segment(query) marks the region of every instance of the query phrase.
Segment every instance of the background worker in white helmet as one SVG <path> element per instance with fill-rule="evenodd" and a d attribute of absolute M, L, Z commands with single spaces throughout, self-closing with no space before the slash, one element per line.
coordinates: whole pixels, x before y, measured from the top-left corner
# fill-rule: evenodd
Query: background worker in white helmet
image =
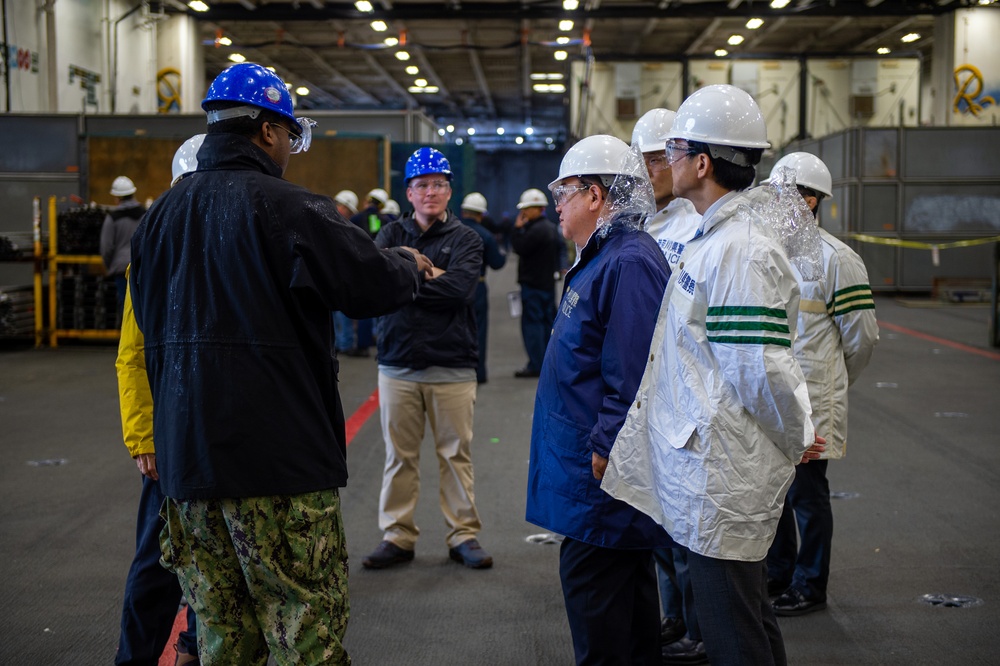
<path fill-rule="evenodd" d="M 613 448 L 602 488 L 654 517 L 679 545 L 686 547 L 698 620 L 708 657 L 714 666 L 735 664 L 780 665 L 786 662 L 783 640 L 767 596 L 766 557 L 797 462 L 816 455 L 822 440 L 815 435 L 804 377 L 790 349 L 798 304 L 798 286 L 784 249 L 752 207 L 753 199 L 744 192 L 754 181 L 755 167 L 768 144 L 765 121 L 752 97 L 730 85 L 714 85 L 698 90 L 679 107 L 666 146 L 675 195 L 691 200 L 703 219 L 694 239 L 689 242 L 665 293 L 644 379 L 623 430 Z"/>
<path fill-rule="evenodd" d="M 359 202 L 357 194 L 351 190 L 340 190 L 334 197 L 338 212 L 346 219 L 350 220 L 358 211 L 357 207 Z"/>
<path fill-rule="evenodd" d="M 390 198 L 386 202 L 381 211 L 382 223 L 384 225 L 399 218 L 401 213 L 399 203 L 395 200 Z"/>
<path fill-rule="evenodd" d="M 157 664 L 171 634 L 182 596 L 182 590 L 176 574 L 160 566 L 161 551 L 159 537 L 164 524 L 159 512 L 164 500 L 157 471 L 153 435 L 153 404 L 145 365 L 144 338 L 136 323 L 129 293 L 126 289 L 116 368 L 124 443 L 140 471 L 142 487 L 137 515 L 135 552 L 127 575 L 122 605 L 119 643 L 115 658 L 115 665 Z M 197 152 L 206 136 L 198 134 L 185 141 L 175 152 L 172 162 L 172 187 L 188 174 L 197 169 Z M 188 606 L 186 614 L 187 625 L 177 636 L 175 666 L 198 662 L 195 612 Z"/>
<path fill-rule="evenodd" d="M 632 146 L 641 152 L 653 190 L 657 211 L 645 221 L 644 228 L 657 242 L 672 270 L 676 270 L 686 243 L 694 238 L 702 219 L 688 199 L 674 197 L 671 167 L 667 163 L 665 148 L 667 137 L 676 114 L 671 110 L 655 108 L 646 113 L 637 121 L 632 134 Z M 661 632 L 664 662 L 698 663 L 707 659 L 694 605 L 694 599 L 687 567 L 685 549 L 681 548 L 655 549 L 662 615 Z"/>
<path fill-rule="evenodd" d="M 110 209 L 102 226 L 99 243 L 99 250 L 108 276 L 114 279 L 117 292 L 118 314 L 118 321 L 121 321 L 122 311 L 127 283 L 125 272 L 131 260 L 131 239 L 146 209 L 134 196 L 137 189 L 132 180 L 126 176 L 119 176 L 114 179 L 110 192 L 117 200 L 116 206 Z"/>
<path fill-rule="evenodd" d="M 669 272 L 666 261 L 651 237 L 642 231 L 643 220 L 654 211 L 653 193 L 640 155 L 616 137 L 597 135 L 582 139 L 564 155 L 557 177 L 550 185 L 563 236 L 580 247 L 579 261 L 567 272 L 562 299 L 541 369 L 532 422 L 526 520 L 565 537 L 560 548 L 559 571 L 577 664 L 639 664 L 660 666 L 659 616 L 652 549 L 673 545 L 667 533 L 648 516 L 600 490 L 600 482 L 609 454 L 636 394 Z"/>
<path fill-rule="evenodd" d="M 827 471 L 827 459 L 841 459 L 846 453 L 848 418 L 848 389 L 868 364 L 879 335 L 874 303 L 865 265 L 856 252 L 820 227 L 824 280 L 805 281 L 797 270 L 801 295 L 794 351 L 805 376 L 813 409 L 812 420 L 817 432 L 826 439 L 826 449 L 818 461 L 796 467 L 795 478 L 787 494 L 774 542 L 768 553 L 769 592 L 776 597 L 772 604 L 776 615 L 787 616 L 809 613 L 826 607 L 833 529 L 833 520 Z M 817 219 L 821 200 L 832 195 L 832 177 L 826 165 L 817 157 L 809 153 L 797 152 L 785 156 L 776 163 L 770 175 L 770 181 L 781 181 L 793 173 L 798 190 Z"/>
<path fill-rule="evenodd" d="M 483 261 L 476 291 L 474 308 L 478 334 L 479 359 L 477 369 L 477 383 L 482 384 L 488 382 L 488 376 L 486 364 L 488 336 L 489 312 L 488 292 L 485 275 L 487 267 L 498 270 L 505 265 L 506 255 L 499 247 L 493 234 L 483 226 L 482 221 L 487 209 L 487 200 L 480 192 L 474 192 L 465 196 L 461 205 L 461 214 L 462 222 L 473 229 L 483 241 L 484 247 Z"/>
<path fill-rule="evenodd" d="M 511 236 L 512 248 L 518 256 L 518 281 L 520 285 L 522 310 L 521 321 L 522 336 L 528 359 L 527 365 L 515 372 L 515 378 L 538 378 L 555 314 L 555 276 L 560 270 L 560 259 L 564 251 L 564 245 L 556 225 L 545 217 L 545 210 L 548 205 L 548 198 L 540 189 L 531 188 L 523 192 L 517 205 L 518 213 Z"/>

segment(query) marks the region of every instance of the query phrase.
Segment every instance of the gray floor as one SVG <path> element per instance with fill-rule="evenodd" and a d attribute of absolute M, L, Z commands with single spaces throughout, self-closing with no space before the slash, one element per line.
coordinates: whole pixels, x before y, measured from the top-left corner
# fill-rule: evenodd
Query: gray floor
<path fill-rule="evenodd" d="M 885 327 L 872 364 L 851 392 L 851 447 L 847 459 L 829 465 L 833 491 L 858 494 L 835 502 L 836 530 L 828 611 L 781 621 L 791 664 L 1000 664 L 1000 402 L 1000 351 L 988 348 L 986 307 L 913 308 L 887 296 L 878 298 L 878 314 Z M 527 459 L 534 380 L 515 380 L 511 373 L 525 362 L 517 322 L 507 315 L 504 295 L 514 287 L 514 266 L 490 276 L 493 303 L 490 348 L 491 382 L 481 387 L 477 404 L 475 455 L 478 502 L 485 527 L 480 539 L 497 561 L 492 571 L 470 571 L 448 561 L 437 497 L 436 467 L 431 448 L 424 448 L 424 490 L 417 516 L 423 532 L 413 564 L 394 570 L 372 572 L 361 569 L 359 559 L 379 541 L 376 516 L 383 452 L 376 413 L 360 431 L 349 449 L 351 481 L 343 496 L 351 560 L 352 618 L 346 641 L 356 664 L 570 664 L 572 654 L 557 575 L 557 546 L 529 544 L 525 538 L 543 531 L 523 521 Z M 104 346 L 65 346 L 57 350 L 0 349 L 0 562 L 4 576 L 0 665 L 111 664 L 116 645 L 122 589 L 133 546 L 139 475 L 121 443 L 113 362 L 115 349 Z M 375 361 L 349 358 L 342 361 L 342 386 L 346 412 L 352 413 L 376 387 Z M 979 597 L 985 603 L 974 608 L 942 608 L 919 603 L 920 595 L 941 593 Z M 65 461 L 57 465 L 31 465 L 32 461 Z"/>

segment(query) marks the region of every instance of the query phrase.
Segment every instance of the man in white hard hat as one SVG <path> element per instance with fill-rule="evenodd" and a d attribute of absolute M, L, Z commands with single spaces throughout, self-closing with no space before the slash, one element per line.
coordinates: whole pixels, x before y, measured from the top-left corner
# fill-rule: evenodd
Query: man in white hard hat
<path fill-rule="evenodd" d="M 556 226 L 544 216 L 548 203 L 547 195 L 539 189 L 531 188 L 523 192 L 517 205 L 519 212 L 515 221 L 511 239 L 513 251 L 519 256 L 518 267 L 518 281 L 520 285 L 522 310 L 521 323 L 522 336 L 528 359 L 527 365 L 515 372 L 515 378 L 538 378 L 555 314 L 555 276 L 560 268 L 560 260 L 564 247 Z"/>
<path fill-rule="evenodd" d="M 600 481 L 612 447 L 635 397 L 670 269 L 653 239 L 641 230 L 643 219 L 654 211 L 654 201 L 642 159 L 617 137 L 598 135 L 585 138 L 571 148 L 562 159 L 558 176 L 550 185 L 563 236 L 580 247 L 580 259 L 566 274 L 564 292 L 541 369 L 532 423 L 526 514 L 527 521 L 564 536 L 560 550 L 559 571 L 577 664 L 640 664 L 660 666 L 659 619 L 652 549 L 673 545 L 668 535 L 650 517 L 600 490 Z"/>
<path fill-rule="evenodd" d="M 713 664 L 785 664 L 784 644 L 767 595 L 766 557 L 797 462 L 817 456 L 822 440 L 815 435 L 805 380 L 790 348 L 798 304 L 798 286 L 787 256 L 774 235 L 761 230 L 764 223 L 746 192 L 767 142 L 765 121 L 752 97 L 730 85 L 712 85 L 695 92 L 678 108 L 666 147 L 675 196 L 690 199 L 704 220 L 687 246 L 666 291 L 640 392 L 611 454 L 603 489 L 650 514 L 687 553 L 698 620 L 708 657 Z"/>
<path fill-rule="evenodd" d="M 334 196 L 334 200 L 337 205 L 337 210 L 344 218 L 349 220 L 358 212 L 357 207 L 359 202 L 357 194 L 351 190 L 341 190 Z"/>
<path fill-rule="evenodd" d="M 489 313 L 488 291 L 486 283 L 486 273 L 487 267 L 498 270 L 505 265 L 506 255 L 499 247 L 493 234 L 482 225 L 483 218 L 487 210 L 487 200 L 480 192 L 472 192 L 464 197 L 461 206 L 461 214 L 462 222 L 473 229 L 483 241 L 484 247 L 483 261 L 477 286 L 474 306 L 478 332 L 479 358 L 477 370 L 477 383 L 482 384 L 488 381 L 486 362 L 488 337 Z"/>
<path fill-rule="evenodd" d="M 114 279 L 117 292 L 118 314 L 118 321 L 121 321 L 122 311 L 127 283 L 126 270 L 131 260 L 131 239 L 145 211 L 145 207 L 135 199 L 136 187 L 131 179 L 126 176 L 119 176 L 114 179 L 110 192 L 117 200 L 116 206 L 110 209 L 103 223 L 100 236 L 99 249 L 107 275 Z"/>
<path fill-rule="evenodd" d="M 867 366 L 879 336 L 874 303 L 865 265 L 856 252 L 820 227 L 824 279 L 807 281 L 796 271 L 801 293 L 796 339 L 793 348 L 805 376 L 813 409 L 812 420 L 817 432 L 826 439 L 826 450 L 818 461 L 796 467 L 795 478 L 788 491 L 774 541 L 768 553 L 769 592 L 777 598 L 772 602 L 775 614 L 781 616 L 801 615 L 823 609 L 826 605 L 833 531 L 833 520 L 827 471 L 827 459 L 841 459 L 846 453 L 848 406 L 848 388 Z M 772 170 L 769 181 L 779 182 L 793 175 L 799 192 L 817 219 L 821 200 L 832 196 L 832 178 L 828 168 L 818 157 L 803 151 L 781 157 Z"/>
<path fill-rule="evenodd" d="M 676 114 L 669 109 L 655 108 L 646 113 L 637 121 L 632 134 L 632 146 L 642 153 L 656 202 L 656 213 L 646 220 L 645 229 L 657 242 L 672 270 L 676 270 L 686 243 L 694 238 L 702 219 L 689 200 L 674 196 L 671 166 L 668 165 L 665 150 L 667 137 Z M 654 556 L 657 562 L 662 615 L 661 632 L 664 662 L 696 663 L 707 660 L 694 605 L 694 597 L 687 569 L 686 550 L 682 548 L 655 549 Z"/>

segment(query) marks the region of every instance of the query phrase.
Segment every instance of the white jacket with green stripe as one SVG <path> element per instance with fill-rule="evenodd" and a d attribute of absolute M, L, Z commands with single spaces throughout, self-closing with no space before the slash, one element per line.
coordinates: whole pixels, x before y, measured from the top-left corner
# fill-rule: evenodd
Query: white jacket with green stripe
<path fill-rule="evenodd" d="M 806 383 L 792 350 L 800 291 L 791 265 L 779 242 L 752 207 L 754 193 L 728 194 L 707 211 L 697 237 L 688 242 L 666 289 L 640 389 L 610 455 L 602 487 L 614 497 L 627 502 L 656 519 L 677 542 L 695 552 L 714 558 L 749 561 L 765 559 L 795 467 L 815 438 Z"/>
<path fill-rule="evenodd" d="M 848 427 L 848 388 L 868 364 L 879 335 L 872 294 L 865 265 L 859 256 L 848 246 L 824 230 L 820 229 L 825 277 L 819 281 L 803 281 L 798 273 L 801 296 L 796 339 L 793 348 L 806 379 L 813 411 L 813 421 L 817 434 L 827 440 L 822 458 L 839 459 L 845 455 Z"/>

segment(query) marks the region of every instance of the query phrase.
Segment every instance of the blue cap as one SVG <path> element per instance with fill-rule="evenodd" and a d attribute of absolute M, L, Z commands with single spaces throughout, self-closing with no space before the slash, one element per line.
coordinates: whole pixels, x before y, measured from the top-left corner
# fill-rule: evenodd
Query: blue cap
<path fill-rule="evenodd" d="M 423 147 L 415 151 L 408 159 L 405 166 L 405 181 L 407 185 L 414 177 L 433 174 L 444 174 L 450 182 L 453 177 L 449 162 L 443 153 L 433 148 Z"/>
<path fill-rule="evenodd" d="M 202 108 L 207 111 L 206 106 L 212 102 L 219 101 L 237 102 L 271 111 L 299 124 L 294 114 L 291 96 L 283 80 L 274 73 L 260 65 L 248 62 L 232 65 L 216 77 L 212 83 L 202 103 Z"/>

